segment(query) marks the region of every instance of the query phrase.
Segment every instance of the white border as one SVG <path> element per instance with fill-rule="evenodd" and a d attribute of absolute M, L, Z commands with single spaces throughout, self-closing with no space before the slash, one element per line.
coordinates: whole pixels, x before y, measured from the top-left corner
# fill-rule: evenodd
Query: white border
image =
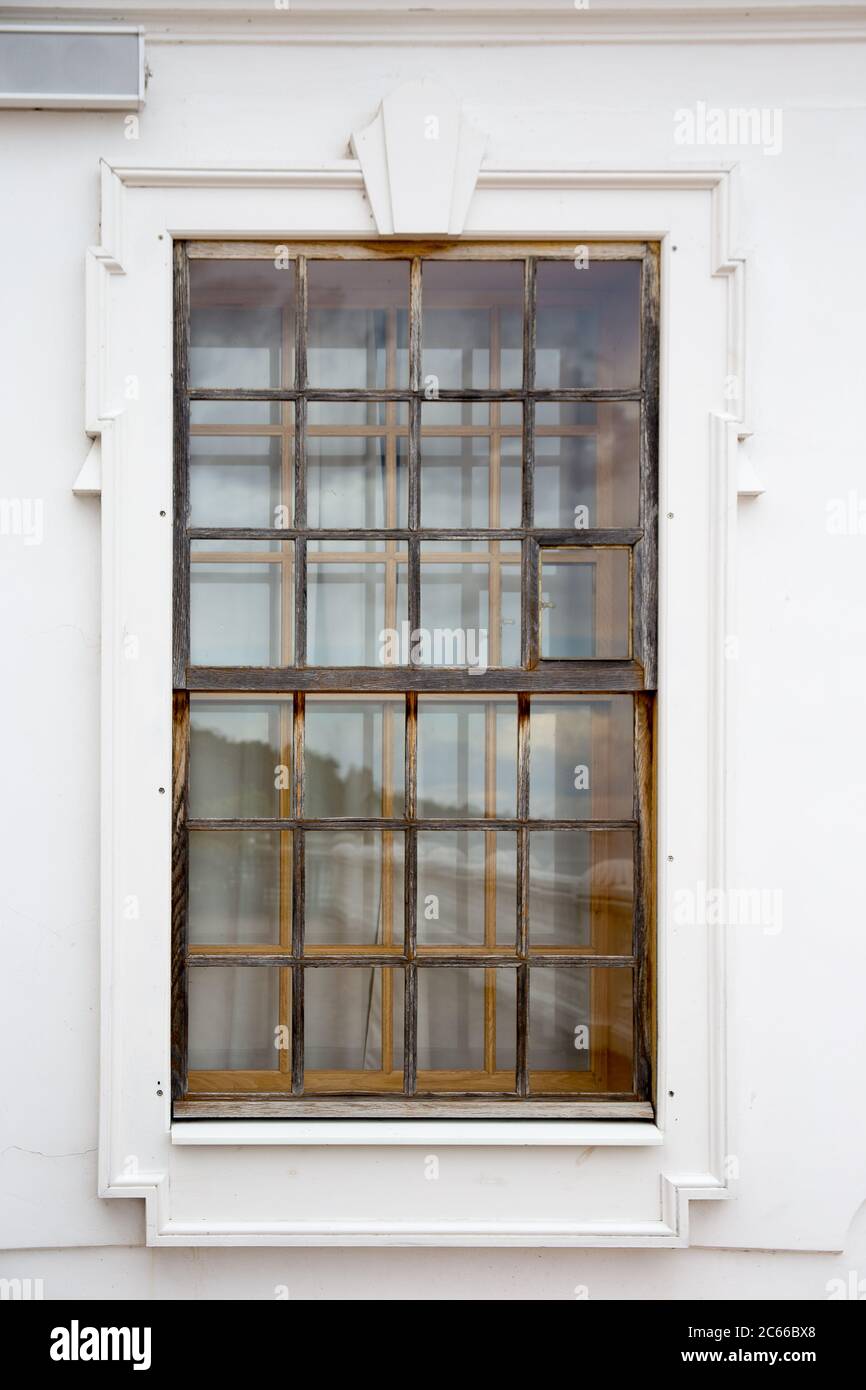
<path fill-rule="evenodd" d="M 237 0 L 210 0 L 203 12 L 201 0 L 147 0 L 126 6 L 125 19 L 146 26 L 148 44 L 260 44 L 381 46 L 458 45 L 479 42 L 501 45 L 666 44 L 852 43 L 866 41 L 866 7 L 861 3 L 779 3 L 775 0 L 736 0 L 706 4 L 677 0 L 607 0 L 603 6 L 594 0 L 583 10 L 564 0 L 432 0 L 422 9 L 405 0 L 291 0 L 289 10 L 253 9 Z M 54 0 L 54 4 L 6 5 L 0 11 L 16 16 L 93 20 L 94 16 L 117 14 L 116 0 L 92 0 L 85 6 L 74 0 Z"/>
<path fill-rule="evenodd" d="M 224 1155 L 240 1188 L 261 1152 L 276 1145 L 396 1147 L 436 1143 L 489 1148 L 491 1129 L 467 1122 L 382 1121 L 204 1122 L 171 1125 L 167 1074 L 155 1099 L 146 1101 L 140 1056 L 155 1036 L 160 1056 L 167 1057 L 168 979 L 158 1006 L 144 997 L 136 967 L 141 960 L 154 970 L 153 949 L 139 933 L 132 948 L 120 908 L 127 885 L 118 881 L 118 866 L 129 859 L 131 824 L 142 795 L 129 791 L 128 764 L 135 756 L 128 678 L 120 650 L 127 623 L 129 573 L 140 588 L 144 563 L 162 594 L 171 565 L 166 524 L 150 543 L 129 516 L 124 484 L 137 457 L 127 433 L 141 426 L 128 419 L 117 389 L 129 369 L 128 342 L 142 342 L 141 324 L 125 318 L 125 298 L 113 294 L 127 272 L 126 241 L 158 271 L 164 300 L 152 304 L 157 333 L 142 350 L 156 362 L 166 360 L 170 338 L 171 235 L 281 239 L 291 235 L 369 235 L 360 166 L 349 159 L 313 169 L 114 169 L 102 165 L 102 243 L 87 254 L 87 429 L 98 441 L 103 464 L 102 859 L 102 926 L 100 1196 L 146 1198 L 148 1244 L 470 1244 L 664 1246 L 688 1243 L 688 1201 L 729 1196 L 724 1172 L 726 1148 L 725 929 L 708 928 L 705 978 L 706 1014 L 702 1017 L 707 1127 L 689 1165 L 669 1174 L 668 1144 L 678 1137 L 666 1122 L 667 1098 L 660 1096 L 658 1123 L 497 1121 L 495 1146 L 601 1148 L 612 1154 L 634 1148 L 658 1153 L 658 1220 L 448 1220 L 278 1220 L 252 1223 L 214 1210 L 208 1221 L 189 1221 L 176 1213 L 171 1190 L 172 1155 Z M 511 208 L 517 192 L 539 206 L 520 236 L 552 235 L 544 220 L 550 197 L 564 190 L 611 193 L 617 210 L 608 234 L 663 240 L 663 286 L 669 275 L 671 250 L 668 226 L 643 220 L 659 194 L 709 196 L 708 274 L 728 283 L 727 343 L 708 344 L 728 371 L 744 380 L 744 261 L 730 248 L 730 171 L 727 167 L 613 170 L 534 166 L 481 169 L 478 194 L 503 195 Z M 709 841 L 701 856 L 710 883 L 725 886 L 730 806 L 727 742 L 730 728 L 729 665 L 722 658 L 731 609 L 736 518 L 738 440 L 746 433 L 742 417 L 711 410 L 707 442 L 709 536 L 706 674 L 711 738 L 707 749 Z M 168 707 L 168 661 L 145 673 L 161 720 L 160 691 Z M 660 926 L 661 1017 L 667 1008 L 664 930 Z M 159 961 L 167 960 L 168 923 L 159 912 Z M 659 1075 L 664 1086 L 669 1067 L 662 1029 Z M 158 766 L 151 779 L 170 786 L 170 766 Z M 91 456 L 85 493 L 100 489 Z M 664 874 L 659 875 L 659 923 L 665 920 Z M 496 235 L 496 225 L 478 231 L 478 211 L 467 235 Z M 286 227 L 286 190 L 292 190 L 292 228 Z M 137 481 L 136 504 L 152 481 Z M 156 885 L 159 902 L 167 902 L 167 885 Z M 164 619 L 153 616 L 163 642 Z M 623 194 L 631 211 L 623 220 Z"/>
<path fill-rule="evenodd" d="M 240 1124 L 235 1121 L 174 1121 L 171 1127 L 172 1145 L 191 1146 L 236 1145 L 273 1146 L 361 1145 L 440 1146 L 582 1147 L 592 1145 L 642 1146 L 663 1144 L 663 1132 L 651 1122 L 533 1121 L 453 1121 L 446 1124 L 416 1120 L 393 1121 L 385 1119 L 373 1121 L 251 1121 Z"/>

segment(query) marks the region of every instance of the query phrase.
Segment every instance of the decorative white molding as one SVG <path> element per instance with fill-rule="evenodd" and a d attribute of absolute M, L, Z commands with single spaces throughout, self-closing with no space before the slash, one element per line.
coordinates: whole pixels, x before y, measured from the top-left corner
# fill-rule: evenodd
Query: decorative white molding
<path fill-rule="evenodd" d="M 677 1247 L 689 1246 L 689 1230 L 690 1202 L 700 1200 L 726 1200 L 732 1195 L 729 1187 L 712 1172 L 679 1176 L 676 1180 L 663 1176 L 661 1180 L 661 1199 L 662 1223 L 672 1234 L 672 1239 L 665 1243 Z"/>
<path fill-rule="evenodd" d="M 726 378 L 721 391 L 729 403 L 727 414 L 740 446 L 737 452 L 738 496 L 749 499 L 766 491 L 743 444 L 751 435 L 746 412 L 746 259 L 731 248 L 731 188 L 735 167 L 723 161 L 716 165 L 679 165 L 662 169 L 534 163 L 531 167 L 480 164 L 485 137 L 468 123 L 454 94 L 435 83 L 426 81 L 405 84 L 385 99 L 373 123 L 351 137 L 357 158 L 291 168 L 117 168 L 103 178 L 103 200 L 107 207 L 113 245 L 120 238 L 119 200 L 123 188 L 302 189 L 366 189 L 380 235 L 461 234 L 474 190 L 538 191 L 564 189 L 708 189 L 712 195 L 712 272 L 727 279 L 729 327 L 726 352 Z M 425 140 L 425 120 L 433 114 L 439 122 L 439 140 Z M 102 255 L 107 269 L 120 274 L 119 256 Z"/>
<path fill-rule="evenodd" d="M 660 1129 L 650 1122 L 618 1121 L 613 1130 L 609 1122 L 511 1121 L 503 1125 L 491 1125 L 489 1121 L 455 1121 L 443 1126 L 440 1121 L 281 1121 L 245 1122 L 242 1128 L 230 1121 L 175 1121 L 171 1128 L 171 1143 L 178 1146 L 251 1145 L 305 1146 L 316 1145 L 376 1146 L 384 1144 L 399 1146 L 461 1146 L 482 1144 L 486 1147 L 591 1147 L 612 1145 L 644 1147 L 663 1143 L 664 1137 Z"/>
<path fill-rule="evenodd" d="M 771 0 L 759 0 L 726 6 L 659 0 L 644 4 L 630 0 L 613 0 L 581 9 L 547 0 L 536 6 L 527 0 L 435 0 L 421 9 L 404 0 L 335 0 L 330 5 L 316 0 L 292 0 L 289 10 L 263 7 L 257 12 L 235 0 L 210 0 L 205 14 L 197 0 L 147 0 L 124 10 L 124 22 L 147 26 L 147 44 L 263 44 L 415 47 L 425 44 L 456 46 L 481 43 L 501 45 L 676 44 L 850 43 L 866 41 L 866 12 L 861 4 L 778 4 Z M 118 14 L 116 0 L 56 0 L 50 4 L 10 7 L 10 17 L 93 21 L 94 16 Z"/>
<path fill-rule="evenodd" d="M 116 882 L 116 869 L 120 859 L 121 829 L 116 795 L 123 750 L 121 682 L 117 655 L 124 623 L 121 587 L 115 580 L 119 564 L 121 495 L 119 490 L 117 460 L 123 456 L 124 419 L 105 420 L 100 437 L 101 556 L 100 787 L 100 1082 L 98 1168 L 99 1195 L 112 1195 L 111 1162 L 121 1070 L 114 1004 L 119 987 L 112 920 L 123 891 Z"/>
<path fill-rule="evenodd" d="M 721 414 L 710 416 L 708 566 L 709 570 L 708 661 L 709 688 L 708 795 L 718 812 L 708 820 L 707 882 L 713 885 L 729 884 L 729 857 L 733 831 L 733 801 L 731 743 L 733 728 L 733 674 L 737 664 L 727 659 L 727 643 L 736 626 L 735 591 L 738 441 L 735 422 Z M 710 1049 L 708 1082 L 709 1158 L 720 1187 L 726 1187 L 725 1162 L 727 1155 L 727 960 L 728 926 L 713 924 L 707 926 L 712 985 L 706 994 Z"/>
<path fill-rule="evenodd" d="M 373 123 L 351 138 L 359 158 L 278 169 L 267 167 L 102 167 L 102 209 L 103 245 L 88 252 L 88 359 L 94 353 L 98 370 L 87 372 L 87 433 L 97 437 L 106 414 L 98 364 L 106 359 L 95 350 L 100 335 L 107 332 L 105 272 L 122 275 L 122 197 L 125 188 L 274 189 L 367 190 L 380 235 L 461 233 L 475 186 L 480 190 L 539 191 L 563 189 L 708 190 L 712 195 L 712 272 L 727 279 L 729 324 L 725 381 L 721 393 L 730 395 L 730 409 L 723 417 L 730 420 L 740 446 L 737 451 L 738 496 L 754 498 L 766 491 L 743 444 L 752 434 L 746 418 L 746 259 L 731 249 L 731 184 L 734 167 L 727 163 L 676 166 L 663 169 L 534 163 L 531 167 L 479 164 L 484 137 L 465 120 L 455 95 L 434 83 L 407 83 L 384 101 Z M 393 160 L 389 158 L 388 120 L 396 129 L 414 122 L 417 138 L 397 144 Z M 425 141 L 423 134 L 425 116 L 444 112 L 444 139 Z M 419 181 L 414 153 L 429 146 L 438 151 L 437 160 Z M 96 495 L 99 488 L 73 486 L 78 495 Z M 415 197 L 422 212 L 412 213 Z"/>
<path fill-rule="evenodd" d="M 317 164 L 300 164 L 291 168 L 277 169 L 270 167 L 241 166 L 232 168 L 226 166 L 115 168 L 111 171 L 120 186 L 125 188 L 206 189 L 340 189 L 355 190 L 364 188 L 364 179 L 359 161 L 353 158 Z"/>
<path fill-rule="evenodd" d="M 232 238 L 361 233 L 369 217 L 360 162 L 346 159 L 327 166 L 290 169 L 103 169 L 101 244 L 87 254 L 87 429 L 98 440 L 102 466 L 102 870 L 100 1195 L 146 1199 L 148 1244 L 161 1245 L 586 1245 L 665 1247 L 688 1243 L 688 1202 L 729 1195 L 723 1175 L 726 1148 L 725 945 L 722 932 L 708 934 L 704 955 L 676 955 L 677 972 L 706 991 L 707 1007 L 694 1020 L 701 1047 L 677 1045 L 677 1069 L 699 1066 L 688 1053 L 701 1052 L 699 1103 L 672 1119 L 664 1087 L 671 1050 L 662 1038 L 658 1124 L 620 1128 L 645 1180 L 628 1220 L 604 1221 L 604 1180 L 583 1220 L 573 1219 L 566 1204 L 555 1220 L 510 1219 L 415 1220 L 413 1202 L 405 1220 L 235 1220 L 215 1195 L 208 1221 L 188 1220 L 189 1172 L 204 1144 L 171 1122 L 164 1064 L 167 1054 L 167 928 L 169 807 L 152 783 L 166 784 L 170 760 L 168 640 L 159 612 L 171 586 L 167 523 L 157 520 L 170 482 L 170 237 Z M 724 345 L 728 371 L 743 373 L 745 348 L 743 262 L 732 250 L 726 166 L 612 170 L 535 165 L 481 169 L 466 224 L 466 236 L 563 236 L 585 223 L 588 234 L 663 238 L 665 295 L 676 284 L 676 315 L 681 321 L 677 373 L 688 375 L 692 356 L 682 346 L 703 331 Z M 721 887 L 728 873 L 730 664 L 722 659 L 724 637 L 732 619 L 738 437 L 745 427 L 734 413 L 711 411 L 706 477 L 684 466 L 676 431 L 662 449 L 679 452 L 677 479 L 709 526 L 709 557 L 700 537 L 676 541 L 680 577 L 706 566 L 708 652 L 688 656 L 689 670 L 705 672 L 709 688 L 708 840 L 699 869 Z M 309 1149 L 313 1134 L 286 1133 L 229 1148 L 224 1124 L 202 1154 L 201 1182 L 223 1155 L 238 1183 L 252 1182 L 274 1141 Z M 617 1130 L 602 1144 L 597 1121 L 573 1124 L 569 1146 L 593 1154 L 592 1177 L 617 1162 Z M 424 1131 L 407 1122 L 357 1134 L 355 1143 L 378 1147 L 380 1166 L 389 1148 L 429 1142 Z M 124 922 L 120 908 L 130 872 L 146 875 L 154 902 L 139 924 Z M 118 397 L 118 384 L 128 370 L 141 372 L 150 405 L 142 412 Z M 130 621 L 144 629 L 139 662 L 122 661 L 122 638 Z M 513 1134 L 500 1136 L 499 1149 L 537 1147 L 519 1121 Z M 438 1141 L 452 1146 L 482 1146 L 457 1125 Z M 716 289 L 709 293 L 714 275 L 728 279 L 727 329 Z M 634 193 L 627 204 L 618 199 L 613 225 L 606 191 Z M 657 1205 L 646 1200 L 649 1169 L 659 1183 Z M 678 266 L 671 259 L 678 225 L 685 232 Z M 296 189 L 288 228 L 282 188 Z M 172 1175 L 179 1161 L 186 1176 L 172 1197 Z M 698 371 L 698 385 L 709 402 L 716 390 Z M 677 630 L 678 662 L 689 644 Z M 345 1147 L 345 1131 L 329 1141 Z M 234 195 L 258 189 L 254 200 Z"/>
<path fill-rule="evenodd" d="M 156 1247 L 189 1246 L 310 1246 L 405 1246 L 464 1247 L 683 1248 L 689 1245 L 689 1203 L 694 1200 L 719 1200 L 729 1195 L 710 1173 L 687 1174 L 676 1180 L 660 1178 L 659 1219 L 650 1221 L 497 1220 L 393 1221 L 376 1220 L 232 1221 L 181 1221 L 171 1217 L 169 1177 L 165 1172 L 122 1177 L 99 1195 L 106 1197 L 144 1197 L 147 1245 Z"/>
<path fill-rule="evenodd" d="M 730 172 L 730 176 L 718 181 L 713 187 L 713 274 L 726 278 L 728 289 L 728 329 L 726 351 L 726 372 L 723 393 L 729 408 L 716 417 L 728 425 L 736 463 L 736 496 L 752 498 L 761 495 L 765 490 L 745 452 L 745 442 L 753 433 L 747 423 L 747 377 L 746 354 L 747 329 L 746 270 L 745 256 L 733 250 L 732 221 L 732 189 L 737 173 L 735 166 Z"/>
<path fill-rule="evenodd" d="M 101 445 L 99 439 L 94 439 L 83 464 L 76 478 L 72 491 L 77 496 L 100 496 L 102 487 L 101 474 Z"/>
<path fill-rule="evenodd" d="M 738 451 L 737 478 L 737 495 L 742 498 L 752 498 L 760 496 L 766 491 L 766 487 L 756 470 L 748 452 L 749 433 L 739 431 L 739 438 L 740 447 Z"/>
<path fill-rule="evenodd" d="M 678 164 L 662 168 L 564 163 L 535 161 L 525 166 L 485 163 L 478 172 L 477 190 L 536 191 L 617 189 L 630 191 L 649 190 L 716 190 L 734 167 L 727 161 Z M 360 159 L 345 159 L 314 164 L 299 164 L 278 170 L 270 166 L 127 167 L 114 165 L 110 171 L 119 188 L 210 189 L 361 189 L 366 187 Z M 727 232 L 721 233 L 719 214 L 714 211 L 713 223 L 714 249 L 727 243 Z M 116 207 L 112 198 L 111 214 L 116 222 Z M 728 206 L 723 197 L 720 208 Z"/>
<path fill-rule="evenodd" d="M 379 235 L 458 235 L 462 232 L 484 152 L 487 137 L 471 124 L 454 92 L 429 79 L 405 83 L 385 98 L 371 124 L 351 136 L 351 146 L 360 163 Z"/>
<path fill-rule="evenodd" d="M 100 496 L 102 489 L 103 461 L 103 436 L 120 413 L 119 407 L 109 399 L 108 378 L 110 317 L 109 302 L 111 277 L 125 274 L 122 264 L 122 213 L 123 181 L 103 160 L 100 166 L 100 245 L 88 248 L 85 266 L 85 431 L 94 441 L 72 488 L 76 496 Z"/>

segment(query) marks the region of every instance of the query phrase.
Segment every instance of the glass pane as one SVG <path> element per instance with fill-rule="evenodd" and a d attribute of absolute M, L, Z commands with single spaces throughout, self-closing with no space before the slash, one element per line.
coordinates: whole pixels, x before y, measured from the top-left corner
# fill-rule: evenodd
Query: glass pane
<path fill-rule="evenodd" d="M 423 264 L 422 372 L 425 389 L 432 398 L 439 389 L 519 389 L 522 385 L 524 263 L 517 261 L 500 262 L 429 260 Z"/>
<path fill-rule="evenodd" d="M 279 1037 L 279 967 L 197 966 L 189 970 L 188 1019 L 188 1062 L 191 1070 L 277 1070 L 280 1064 Z"/>
<path fill-rule="evenodd" d="M 633 971 L 629 968 L 534 967 L 530 969 L 530 1015 L 529 1048 L 530 1090 L 534 1093 L 566 1091 L 633 1091 Z"/>
<path fill-rule="evenodd" d="M 307 666 L 373 666 L 401 664 L 404 660 L 404 624 L 408 624 L 407 574 L 409 550 L 405 542 L 379 540 L 309 541 L 307 545 Z"/>
<path fill-rule="evenodd" d="M 219 541 L 193 542 L 191 548 L 190 593 L 190 662 L 197 666 L 277 666 L 291 663 L 294 608 L 293 542 Z"/>
<path fill-rule="evenodd" d="M 284 925 L 284 945 L 290 944 L 292 889 L 290 832 L 268 831 L 193 831 L 189 831 L 189 875 L 188 930 L 190 943 L 217 945 L 257 943 L 280 944 L 281 913 Z"/>
<path fill-rule="evenodd" d="M 400 389 L 408 386 L 408 318 L 409 262 L 404 260 L 360 261 L 312 260 L 307 262 L 308 296 L 307 368 L 309 386 L 334 389 Z"/>
<path fill-rule="evenodd" d="M 540 653 L 542 658 L 575 660 L 628 658 L 631 653 L 630 630 L 630 552 L 624 549 L 570 548 L 541 549 L 539 574 L 541 622 Z"/>
<path fill-rule="evenodd" d="M 190 401 L 190 428 L 196 431 L 199 427 L 228 426 L 246 426 L 264 427 L 285 425 L 291 429 L 291 414 L 293 407 L 292 402 L 236 400 L 218 400 L 214 401 Z"/>
<path fill-rule="evenodd" d="M 516 971 L 506 966 L 498 969 L 429 967 L 418 968 L 417 1069 L 418 1091 L 513 1091 L 516 1086 Z"/>
<path fill-rule="evenodd" d="M 519 527 L 521 522 L 522 434 L 522 407 L 517 403 L 422 402 L 421 427 L 421 525 L 432 528 Z"/>
<path fill-rule="evenodd" d="M 640 296 L 641 266 L 639 261 L 595 261 L 580 270 L 572 260 L 538 261 L 536 299 L 536 387 L 544 389 L 582 388 L 617 389 L 637 388 L 640 383 Z"/>
<path fill-rule="evenodd" d="M 514 817 L 516 813 L 517 737 L 517 702 L 514 697 L 488 698 L 469 696 L 453 699 L 421 695 L 418 699 L 417 763 L 417 791 L 418 813 L 422 818 Z"/>
<path fill-rule="evenodd" d="M 354 946 L 402 946 L 404 935 L 404 836 L 402 832 L 340 831 L 308 831 L 305 835 L 305 945 Z"/>
<path fill-rule="evenodd" d="M 243 538 L 220 538 L 214 539 L 191 539 L 190 546 L 192 563 L 209 563 L 225 560 L 233 564 L 239 556 L 239 563 L 277 563 L 281 555 L 286 553 L 281 542 L 274 538 L 255 539 Z"/>
<path fill-rule="evenodd" d="M 309 695 L 306 700 L 305 733 L 305 815 L 311 819 L 337 817 L 397 817 L 403 815 L 403 797 L 405 754 L 405 705 L 403 696 L 388 698 L 354 698 Z"/>
<path fill-rule="evenodd" d="M 594 403 L 590 402 L 540 402 L 536 404 L 534 446 L 534 525 L 538 527 L 589 529 L 594 528 L 635 527 L 639 524 L 639 406 L 637 402 Z"/>
<path fill-rule="evenodd" d="M 516 834 L 508 831 L 453 831 L 417 832 L 417 942 L 419 947 L 506 946 L 514 950 L 516 943 Z"/>
<path fill-rule="evenodd" d="M 531 831 L 529 861 L 530 887 L 529 912 L 529 939 L 532 950 L 542 947 L 589 951 L 604 955 L 631 954 L 633 935 L 633 838 L 631 830 L 589 831 L 567 830 Z"/>
<path fill-rule="evenodd" d="M 294 386 L 295 265 L 290 261 L 287 268 L 278 268 L 274 260 L 191 260 L 189 266 L 190 290 L 190 385 L 197 389 L 271 389 Z"/>
<path fill-rule="evenodd" d="M 223 699 L 192 694 L 190 698 L 190 763 L 189 814 L 191 818 L 265 818 L 291 814 L 285 807 L 289 797 L 292 730 L 292 699 Z"/>
<path fill-rule="evenodd" d="M 293 480 L 292 439 L 288 433 L 283 443 L 278 435 L 241 436 L 202 435 L 192 434 L 189 444 L 190 525 L 198 527 L 230 528 L 240 527 L 284 528 L 291 525 Z"/>
<path fill-rule="evenodd" d="M 304 1030 L 305 1093 L 352 1091 L 402 1091 L 403 1058 L 403 994 L 404 974 L 402 968 L 321 967 L 305 969 Z"/>
<path fill-rule="evenodd" d="M 354 402 L 311 402 L 308 406 L 306 440 L 307 520 L 310 528 L 381 528 L 406 527 L 408 520 L 408 410 L 405 402 L 370 403 Z"/>
<path fill-rule="evenodd" d="M 415 659 L 418 664 L 471 667 L 481 674 L 489 667 L 517 667 L 521 659 L 521 545 L 519 541 L 472 541 L 455 539 L 448 541 L 423 541 L 420 548 L 421 633 L 415 644 Z"/>
<path fill-rule="evenodd" d="M 633 815 L 633 703 L 630 695 L 596 696 L 532 697 L 530 719 L 530 819 L 573 819 L 630 820 Z"/>

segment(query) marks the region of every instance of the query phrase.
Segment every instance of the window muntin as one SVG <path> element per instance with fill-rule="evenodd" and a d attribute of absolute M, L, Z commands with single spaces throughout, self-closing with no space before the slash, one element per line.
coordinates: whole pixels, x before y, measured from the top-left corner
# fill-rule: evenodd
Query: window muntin
<path fill-rule="evenodd" d="M 236 1113 L 267 1113 L 268 1098 L 291 1099 L 296 1113 L 379 1113 L 474 1103 L 479 1114 L 561 1112 L 562 1098 L 645 1102 L 651 1096 L 651 727 L 654 684 L 657 366 L 657 248 L 605 248 L 581 271 L 568 247 L 401 248 L 291 247 L 277 265 L 270 247 L 242 247 L 232 256 L 194 245 L 177 247 L 177 504 L 175 642 L 177 753 L 174 1092 L 214 1114 L 228 1096 Z M 262 1051 L 262 1018 L 267 1018 L 274 1057 Z M 226 1012 L 225 1037 L 204 1009 Z M 467 634 L 487 632 L 483 656 Z"/>

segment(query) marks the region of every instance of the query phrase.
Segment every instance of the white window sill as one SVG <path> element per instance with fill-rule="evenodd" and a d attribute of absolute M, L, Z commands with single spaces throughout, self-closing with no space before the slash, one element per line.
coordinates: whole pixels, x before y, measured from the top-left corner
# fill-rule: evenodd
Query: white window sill
<path fill-rule="evenodd" d="M 663 1132 L 652 1121 L 431 1121 L 427 1120 L 375 1121 L 265 1121 L 177 1121 L 170 1126 L 171 1144 L 185 1146 L 356 1145 L 360 1146 L 413 1145 L 526 1146 L 653 1146 L 663 1144 Z"/>

